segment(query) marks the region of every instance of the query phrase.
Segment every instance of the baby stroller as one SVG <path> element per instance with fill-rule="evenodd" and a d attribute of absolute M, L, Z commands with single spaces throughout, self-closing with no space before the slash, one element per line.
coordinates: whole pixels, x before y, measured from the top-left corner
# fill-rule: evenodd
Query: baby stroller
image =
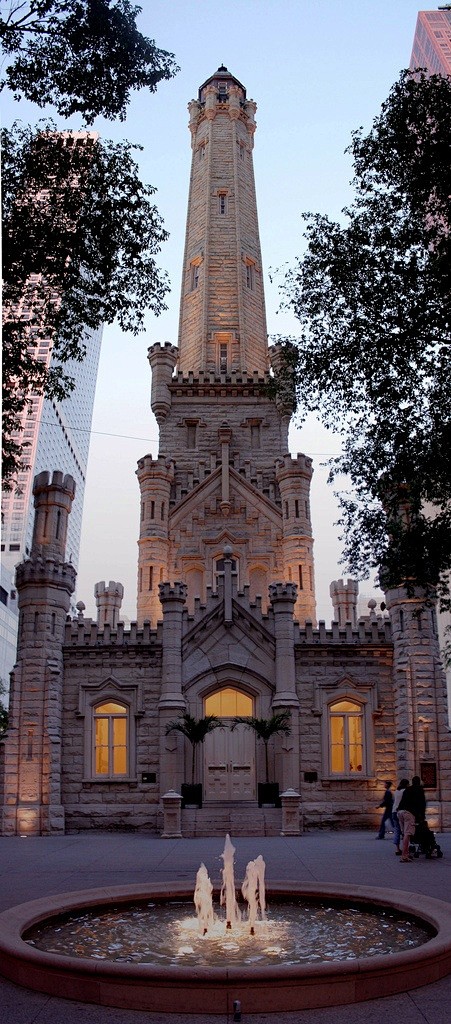
<path fill-rule="evenodd" d="M 440 847 L 436 841 L 435 835 L 426 822 L 416 823 L 415 833 L 411 841 L 409 848 L 409 853 L 415 858 L 419 858 L 420 854 L 424 854 L 427 860 L 435 856 L 439 859 L 443 857 L 443 853 Z"/>

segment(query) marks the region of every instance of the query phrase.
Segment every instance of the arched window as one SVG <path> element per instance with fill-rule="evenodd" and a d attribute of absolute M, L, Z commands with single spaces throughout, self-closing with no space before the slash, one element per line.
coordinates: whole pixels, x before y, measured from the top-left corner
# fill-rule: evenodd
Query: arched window
<path fill-rule="evenodd" d="M 361 775 L 364 771 L 364 749 L 363 745 L 364 729 L 364 710 L 361 704 L 345 698 L 337 700 L 329 705 L 329 749 L 330 771 L 331 775 L 350 776 Z"/>
<path fill-rule="evenodd" d="M 249 695 L 231 686 L 218 690 L 206 697 L 204 704 L 204 714 L 207 715 L 213 714 L 220 718 L 240 716 L 253 716 L 253 700 Z"/>
<path fill-rule="evenodd" d="M 128 775 L 129 751 L 129 710 L 127 706 L 113 701 L 108 701 L 93 707 L 93 775 L 98 778 L 116 778 Z"/>

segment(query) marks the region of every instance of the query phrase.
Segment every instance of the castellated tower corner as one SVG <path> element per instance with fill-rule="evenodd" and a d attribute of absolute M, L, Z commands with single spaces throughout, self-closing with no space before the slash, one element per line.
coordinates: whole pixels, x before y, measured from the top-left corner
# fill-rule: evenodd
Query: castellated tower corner
<path fill-rule="evenodd" d="M 254 142 L 256 103 L 247 99 L 245 87 L 223 66 L 199 88 L 198 98 L 189 103 L 192 158 L 182 279 L 178 346 L 153 344 L 148 350 L 152 374 L 151 406 L 159 424 L 159 459 L 141 459 L 137 473 L 141 491 L 137 614 L 140 624 L 148 618 L 154 625 L 162 615 L 157 584 L 182 578 L 187 583 L 188 607 L 193 611 L 196 598 L 204 602 L 208 586 L 215 590 L 223 572 L 223 547 L 230 544 L 238 588 L 249 586 L 252 601 L 259 595 L 267 609 L 269 584 L 282 579 L 298 585 L 294 614 L 300 621 L 315 620 L 315 585 L 309 491 L 312 473 L 311 461 L 302 456 L 292 459 L 288 453 L 288 428 L 294 405 L 293 386 L 272 398 L 271 364 L 277 372 L 283 361 L 283 351 L 268 348 L 263 278 L 252 154 Z"/>
<path fill-rule="evenodd" d="M 18 565 L 16 572 L 19 613 L 19 638 L 17 663 L 13 675 L 10 702 L 10 726 L 5 744 L 4 763 L 4 783 L 3 834 L 21 834 L 32 835 L 64 833 L 64 810 L 61 799 L 61 743 L 63 676 L 63 656 L 62 647 L 65 623 L 75 585 L 76 572 L 72 564 L 64 562 L 68 520 L 75 494 L 73 477 L 58 472 L 41 472 L 34 480 L 35 521 L 30 558 Z"/>

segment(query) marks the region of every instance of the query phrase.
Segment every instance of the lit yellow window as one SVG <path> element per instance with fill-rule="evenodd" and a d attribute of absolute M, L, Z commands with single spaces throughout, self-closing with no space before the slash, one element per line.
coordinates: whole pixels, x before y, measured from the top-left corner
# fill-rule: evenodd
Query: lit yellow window
<path fill-rule="evenodd" d="M 348 776 L 362 773 L 364 753 L 363 746 L 363 709 L 361 705 L 346 699 L 335 702 L 329 706 L 329 733 L 330 765 L 331 773 Z"/>
<path fill-rule="evenodd" d="M 98 776 L 113 777 L 128 775 L 128 710 L 126 706 L 113 702 L 107 702 L 94 708 L 94 774 Z"/>
<path fill-rule="evenodd" d="M 226 687 L 208 696 L 205 701 L 205 715 L 215 715 L 221 718 L 239 716 L 253 716 L 253 703 L 252 698 L 240 691 L 231 687 Z"/>

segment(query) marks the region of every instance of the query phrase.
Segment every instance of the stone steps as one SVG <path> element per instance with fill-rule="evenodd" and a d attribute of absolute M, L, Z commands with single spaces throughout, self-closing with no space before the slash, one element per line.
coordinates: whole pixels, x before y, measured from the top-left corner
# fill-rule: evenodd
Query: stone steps
<path fill-rule="evenodd" d="M 232 836 L 277 836 L 281 834 L 282 824 L 282 812 L 280 808 L 260 808 L 255 804 L 208 804 L 200 808 L 185 808 L 182 812 L 182 836 L 193 838 L 212 836 L 225 836 L 227 833 Z"/>

